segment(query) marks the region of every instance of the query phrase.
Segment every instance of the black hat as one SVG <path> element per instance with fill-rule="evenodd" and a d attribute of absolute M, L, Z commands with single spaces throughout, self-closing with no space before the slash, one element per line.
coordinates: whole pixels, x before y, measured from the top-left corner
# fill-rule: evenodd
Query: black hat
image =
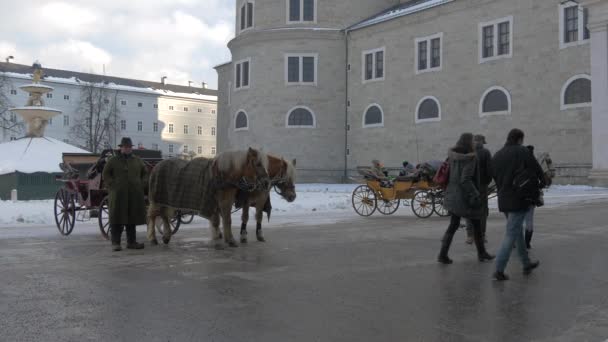
<path fill-rule="evenodd" d="M 133 145 L 131 138 L 127 137 L 123 137 L 121 140 L 121 143 L 117 146 L 121 147 L 126 146 L 132 147 Z"/>
<path fill-rule="evenodd" d="M 474 136 L 474 141 L 483 144 L 487 144 L 486 141 L 485 136 L 480 134 L 478 134 Z"/>

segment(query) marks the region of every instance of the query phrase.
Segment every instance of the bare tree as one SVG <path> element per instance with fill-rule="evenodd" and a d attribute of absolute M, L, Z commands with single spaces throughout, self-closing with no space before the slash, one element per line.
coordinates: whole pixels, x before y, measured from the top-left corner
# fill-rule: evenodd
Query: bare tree
<path fill-rule="evenodd" d="M 2 135 L 4 139 L 9 135 L 17 136 L 22 134 L 24 130 L 24 123 L 20 120 L 17 119 L 17 115 L 9 110 L 13 105 L 10 100 L 8 94 L 12 89 L 12 85 L 9 79 L 4 75 L 0 74 L 0 129 L 2 129 Z"/>
<path fill-rule="evenodd" d="M 118 108 L 118 90 L 109 89 L 105 83 L 86 83 L 82 85 L 79 104 L 73 124 L 70 130 L 70 137 L 74 139 L 80 146 L 94 153 L 98 153 L 107 147 L 114 146 L 119 118 L 120 114 Z"/>

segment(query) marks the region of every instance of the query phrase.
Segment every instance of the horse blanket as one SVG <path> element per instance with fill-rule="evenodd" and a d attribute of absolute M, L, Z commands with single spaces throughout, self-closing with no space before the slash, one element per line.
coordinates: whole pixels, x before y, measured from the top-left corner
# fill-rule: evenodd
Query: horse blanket
<path fill-rule="evenodd" d="M 196 158 L 191 161 L 186 161 L 179 159 L 173 159 L 165 160 L 160 163 L 154 168 L 150 177 L 149 194 L 151 201 L 157 204 L 178 209 L 192 210 L 198 212 L 201 217 L 209 218 L 217 209 L 217 204 L 215 198 L 217 188 L 212 171 L 213 160 L 204 158 Z"/>

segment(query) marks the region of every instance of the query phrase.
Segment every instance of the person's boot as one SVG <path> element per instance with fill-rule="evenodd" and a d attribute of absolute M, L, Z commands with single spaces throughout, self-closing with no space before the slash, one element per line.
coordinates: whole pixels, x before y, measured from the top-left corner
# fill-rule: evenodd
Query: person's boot
<path fill-rule="evenodd" d="M 448 234 L 450 233 L 446 232 L 442 240 L 442 243 L 440 251 L 438 258 L 438 262 L 444 264 L 452 264 L 453 260 L 448 257 L 448 252 L 453 238 L 453 234 Z"/>
<path fill-rule="evenodd" d="M 497 271 L 493 274 L 493 278 L 498 281 L 504 281 L 509 280 L 509 278 L 504 272 L 500 272 Z"/>
<path fill-rule="evenodd" d="M 122 250 L 121 243 L 121 238 L 123 227 L 122 225 L 111 225 L 110 227 L 111 231 L 111 235 L 112 251 L 120 251 Z"/>
<path fill-rule="evenodd" d="M 532 261 L 527 265 L 524 267 L 523 271 L 524 275 L 528 275 L 532 273 L 531 272 L 539 266 L 540 262 L 539 260 L 532 262 Z"/>
<path fill-rule="evenodd" d="M 534 231 L 525 231 L 525 241 L 526 247 L 527 249 L 531 249 L 531 245 L 530 243 L 532 238 L 533 232 Z"/>
<path fill-rule="evenodd" d="M 145 244 L 136 242 L 136 231 L 135 226 L 127 226 L 126 230 L 127 240 L 127 249 L 143 249 Z"/>
<path fill-rule="evenodd" d="M 490 255 L 485 248 L 485 246 L 481 230 L 479 229 L 474 229 L 473 233 L 474 235 L 474 239 L 478 254 L 478 260 L 481 262 L 493 260 L 495 257 L 494 255 Z"/>

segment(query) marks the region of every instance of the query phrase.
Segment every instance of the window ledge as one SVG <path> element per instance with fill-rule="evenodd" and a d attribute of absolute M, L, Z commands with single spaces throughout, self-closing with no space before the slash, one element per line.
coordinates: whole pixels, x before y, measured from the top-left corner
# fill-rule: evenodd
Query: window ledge
<path fill-rule="evenodd" d="M 592 102 L 588 102 L 589 103 L 566 104 L 562 104 L 561 106 L 561 111 L 573 109 L 584 108 L 592 107 Z"/>
<path fill-rule="evenodd" d="M 589 44 L 590 39 L 586 39 L 584 40 L 566 43 L 562 42 L 560 42 L 560 50 L 566 49 L 571 47 L 575 47 L 584 45 Z"/>
<path fill-rule="evenodd" d="M 442 66 L 439 66 L 439 67 L 423 69 L 421 70 L 417 68 L 416 69 L 416 75 L 432 72 L 437 72 L 442 71 Z"/>
<path fill-rule="evenodd" d="M 480 117 L 497 116 L 510 115 L 511 113 L 511 111 L 498 111 L 494 112 L 482 112 L 480 113 Z"/>
<path fill-rule="evenodd" d="M 374 124 L 364 125 L 363 128 L 383 128 L 384 126 L 384 124 L 382 123 L 378 124 Z"/>
<path fill-rule="evenodd" d="M 431 119 L 416 119 L 415 122 L 417 124 L 431 123 L 436 122 L 440 122 L 441 120 L 441 118 L 433 118 Z"/>
<path fill-rule="evenodd" d="M 367 80 L 363 80 L 362 83 L 363 84 L 372 83 L 381 82 L 385 80 L 385 78 L 383 77 L 381 78 L 376 78 Z"/>
<path fill-rule="evenodd" d="M 495 57 L 482 58 L 480 59 L 479 64 L 482 64 L 488 62 L 504 59 L 508 59 L 512 58 L 512 54 L 505 54 L 507 55 L 493 56 Z"/>

